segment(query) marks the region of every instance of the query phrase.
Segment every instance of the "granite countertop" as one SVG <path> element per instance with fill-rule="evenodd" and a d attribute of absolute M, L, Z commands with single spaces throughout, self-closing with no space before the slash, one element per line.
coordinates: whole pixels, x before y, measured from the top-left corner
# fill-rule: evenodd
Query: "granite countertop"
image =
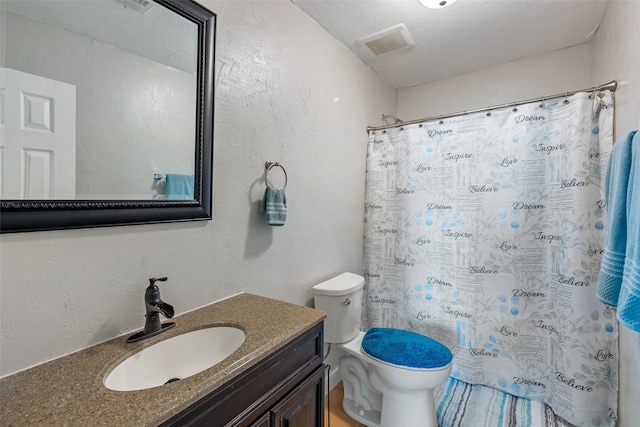
<path fill-rule="evenodd" d="M 155 426 L 184 409 L 322 321 L 325 316 L 321 311 L 259 296 L 243 293 L 179 316 L 174 319 L 177 326 L 159 335 L 136 343 L 126 343 L 126 339 L 131 333 L 0 379 L 0 423 L 3 427 L 14 426 L 97 426 L 101 425 L 134 426 Z M 127 357 L 151 345 L 176 335 L 211 326 L 234 326 L 242 329 L 247 337 L 239 349 L 226 359 L 213 367 L 185 379 L 159 387 L 136 391 L 113 391 L 104 387 L 103 382 L 108 373 Z"/>

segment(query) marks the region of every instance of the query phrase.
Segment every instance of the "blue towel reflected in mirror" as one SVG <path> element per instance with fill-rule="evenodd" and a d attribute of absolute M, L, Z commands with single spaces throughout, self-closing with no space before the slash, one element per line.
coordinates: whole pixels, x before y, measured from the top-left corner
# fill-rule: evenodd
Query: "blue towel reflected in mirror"
<path fill-rule="evenodd" d="M 173 174 L 166 174 L 166 199 L 172 199 L 189 200 L 194 199 L 194 179 L 193 175 Z"/>

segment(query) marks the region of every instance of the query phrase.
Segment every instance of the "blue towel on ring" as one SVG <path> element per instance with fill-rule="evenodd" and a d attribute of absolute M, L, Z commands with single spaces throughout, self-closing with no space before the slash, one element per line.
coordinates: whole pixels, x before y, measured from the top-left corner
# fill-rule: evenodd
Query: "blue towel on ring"
<path fill-rule="evenodd" d="M 636 332 L 640 332 L 640 131 L 636 131 L 632 141 L 631 154 L 631 168 L 628 182 L 626 211 L 627 217 L 627 231 L 626 250 L 621 290 L 619 294 L 617 316 L 619 321 Z"/>
<path fill-rule="evenodd" d="M 285 222 L 287 214 L 287 202 L 284 189 L 275 189 L 268 186 L 265 191 L 261 206 L 261 211 L 265 213 L 268 224 L 274 226 L 283 226 Z"/>
<path fill-rule="evenodd" d="M 635 132 L 631 132 L 628 136 L 615 143 L 611 151 L 605 176 L 605 197 L 607 204 L 608 223 L 605 244 L 597 286 L 597 297 L 606 304 L 617 307 L 623 277 L 627 239 L 627 192 L 631 168 L 631 151 L 633 138 Z"/>

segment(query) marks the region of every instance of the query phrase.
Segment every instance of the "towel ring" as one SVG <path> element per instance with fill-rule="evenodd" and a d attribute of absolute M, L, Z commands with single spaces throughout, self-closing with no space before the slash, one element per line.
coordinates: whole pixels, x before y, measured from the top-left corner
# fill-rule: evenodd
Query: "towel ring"
<path fill-rule="evenodd" d="M 266 163 L 265 161 L 265 183 L 268 187 L 269 185 L 267 179 L 268 172 L 274 167 L 278 167 L 282 169 L 283 173 L 284 173 L 285 181 L 283 188 L 283 189 L 286 188 L 287 184 L 287 173 L 285 169 L 280 163 L 267 161 Z"/>

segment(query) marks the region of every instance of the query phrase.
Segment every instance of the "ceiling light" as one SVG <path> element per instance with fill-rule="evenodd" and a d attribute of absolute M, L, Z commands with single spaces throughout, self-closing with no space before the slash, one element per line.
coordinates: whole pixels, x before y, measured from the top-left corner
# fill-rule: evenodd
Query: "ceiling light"
<path fill-rule="evenodd" d="M 457 0 L 419 0 L 423 5 L 430 8 L 437 9 L 443 8 L 449 6 L 455 2 Z"/>

